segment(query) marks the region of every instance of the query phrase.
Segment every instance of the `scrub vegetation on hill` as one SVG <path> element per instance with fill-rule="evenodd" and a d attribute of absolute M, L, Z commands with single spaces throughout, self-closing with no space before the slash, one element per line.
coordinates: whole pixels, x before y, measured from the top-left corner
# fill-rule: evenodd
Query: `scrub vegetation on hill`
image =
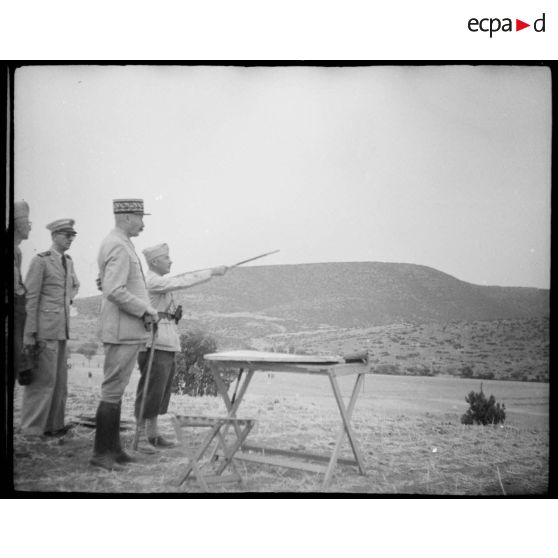
<path fill-rule="evenodd" d="M 302 353 L 348 353 L 364 349 L 368 349 L 370 362 L 378 373 L 410 375 L 449 375 L 468 378 L 549 382 L 549 318 L 527 319 L 419 324 L 405 324 L 367 328 L 293 334 L 278 334 L 263 342 L 259 347 Z"/>
<path fill-rule="evenodd" d="M 231 270 L 225 277 L 175 294 L 176 301 L 183 305 L 186 314 L 178 326 L 182 334 L 197 330 L 206 332 L 215 339 L 219 350 L 248 348 L 307 353 L 338 353 L 368 350 L 371 362 L 377 373 L 411 375 L 449 375 L 468 378 L 520 380 L 546 382 L 549 378 L 549 291 L 544 289 L 482 286 L 464 282 L 432 268 L 411 264 L 371 262 L 248 267 Z M 101 304 L 100 296 L 76 299 L 77 317 L 73 318 L 70 349 L 75 352 L 82 343 L 96 342 L 96 324 Z"/>

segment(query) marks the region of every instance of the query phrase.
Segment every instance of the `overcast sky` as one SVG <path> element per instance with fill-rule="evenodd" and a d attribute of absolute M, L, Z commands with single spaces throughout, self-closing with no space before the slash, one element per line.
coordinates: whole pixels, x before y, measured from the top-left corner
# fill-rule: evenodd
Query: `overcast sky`
<path fill-rule="evenodd" d="M 345 261 L 407 262 L 430 266 L 465 281 L 483 285 L 550 287 L 550 216 L 551 82 L 549 69 L 533 67 L 485 66 L 318 68 L 165 67 L 161 66 L 55 66 L 18 68 L 15 79 L 15 197 L 29 202 L 33 227 L 30 238 L 22 244 L 24 273 L 33 254 L 51 247 L 47 223 L 63 217 L 75 218 L 78 235 L 70 251 L 82 285 L 80 296 L 97 294 L 94 282 L 97 271 L 96 257 L 101 240 L 113 227 L 112 198 L 144 198 L 147 215 L 145 231 L 134 240 L 137 251 L 160 242 L 169 242 L 174 273 L 234 262 L 278 248 L 280 253 L 259 261 L 260 265 Z"/>

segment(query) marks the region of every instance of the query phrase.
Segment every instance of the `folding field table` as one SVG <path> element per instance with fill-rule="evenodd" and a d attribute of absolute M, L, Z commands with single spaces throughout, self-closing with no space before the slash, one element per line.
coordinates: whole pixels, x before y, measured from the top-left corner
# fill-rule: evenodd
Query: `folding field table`
<path fill-rule="evenodd" d="M 220 394 L 225 404 L 229 418 L 235 418 L 240 405 L 255 372 L 260 371 L 279 373 L 300 373 L 328 377 L 341 418 L 341 425 L 335 446 L 330 456 L 260 446 L 241 442 L 241 450 L 235 454 L 234 459 L 325 474 L 322 487 L 326 488 L 330 482 L 337 463 L 348 465 L 356 465 L 360 474 L 365 475 L 365 465 L 356 435 L 351 426 L 350 421 L 365 375 L 371 372 L 366 353 L 343 357 L 339 356 L 324 356 L 302 355 L 254 351 L 229 351 L 208 354 L 204 357 L 208 364 Z M 349 403 L 345 405 L 337 380 L 339 376 L 356 375 Z M 229 397 L 227 386 L 223 379 L 223 374 L 232 369 L 239 369 L 238 380 L 234 395 Z M 340 459 L 339 454 L 346 435 L 355 459 Z"/>

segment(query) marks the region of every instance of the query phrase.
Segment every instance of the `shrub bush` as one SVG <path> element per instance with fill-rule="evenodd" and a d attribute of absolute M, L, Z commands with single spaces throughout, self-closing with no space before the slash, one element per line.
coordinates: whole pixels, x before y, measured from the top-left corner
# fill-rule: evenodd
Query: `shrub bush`
<path fill-rule="evenodd" d="M 91 365 L 91 361 L 92 357 L 96 355 L 98 346 L 96 342 L 86 342 L 78 347 L 78 348 L 75 352 L 84 356 L 88 361 L 89 365 Z"/>
<path fill-rule="evenodd" d="M 434 372 L 427 366 L 420 364 L 422 365 L 410 366 L 405 368 L 407 374 L 417 376 L 435 376 Z"/>
<path fill-rule="evenodd" d="M 196 330 L 184 333 L 180 337 L 181 351 L 176 354 L 176 372 L 173 381 L 173 392 L 193 396 L 218 395 L 217 387 L 214 381 L 208 365 L 203 358 L 205 354 L 217 352 L 217 344 L 214 338 L 200 330 Z M 228 371 L 222 376 L 227 388 L 236 376 L 236 371 Z"/>
<path fill-rule="evenodd" d="M 487 399 L 483 391 L 481 382 L 480 392 L 471 391 L 465 399 L 470 406 L 466 413 L 461 416 L 461 423 L 466 424 L 482 424 L 482 425 L 503 423 L 506 417 L 505 408 L 505 404 L 496 403 L 494 396 L 492 395 Z"/>

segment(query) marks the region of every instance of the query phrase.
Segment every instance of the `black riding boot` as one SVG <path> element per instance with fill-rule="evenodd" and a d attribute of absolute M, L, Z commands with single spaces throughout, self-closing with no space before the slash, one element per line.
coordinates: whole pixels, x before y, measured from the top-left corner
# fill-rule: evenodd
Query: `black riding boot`
<path fill-rule="evenodd" d="M 96 427 L 94 447 L 94 454 L 89 464 L 109 470 L 123 470 L 123 467 L 116 462 L 114 454 L 115 452 L 115 429 L 117 433 L 119 429 L 118 410 L 118 405 L 102 401 L 99 404 L 96 415 Z"/>
<path fill-rule="evenodd" d="M 120 436 L 120 423 L 122 402 L 120 401 L 118 405 L 118 409 L 117 413 L 118 419 L 118 428 L 115 430 L 113 444 L 114 458 L 116 462 L 122 465 L 128 463 L 136 462 L 137 460 L 125 452 L 121 445 Z"/>

